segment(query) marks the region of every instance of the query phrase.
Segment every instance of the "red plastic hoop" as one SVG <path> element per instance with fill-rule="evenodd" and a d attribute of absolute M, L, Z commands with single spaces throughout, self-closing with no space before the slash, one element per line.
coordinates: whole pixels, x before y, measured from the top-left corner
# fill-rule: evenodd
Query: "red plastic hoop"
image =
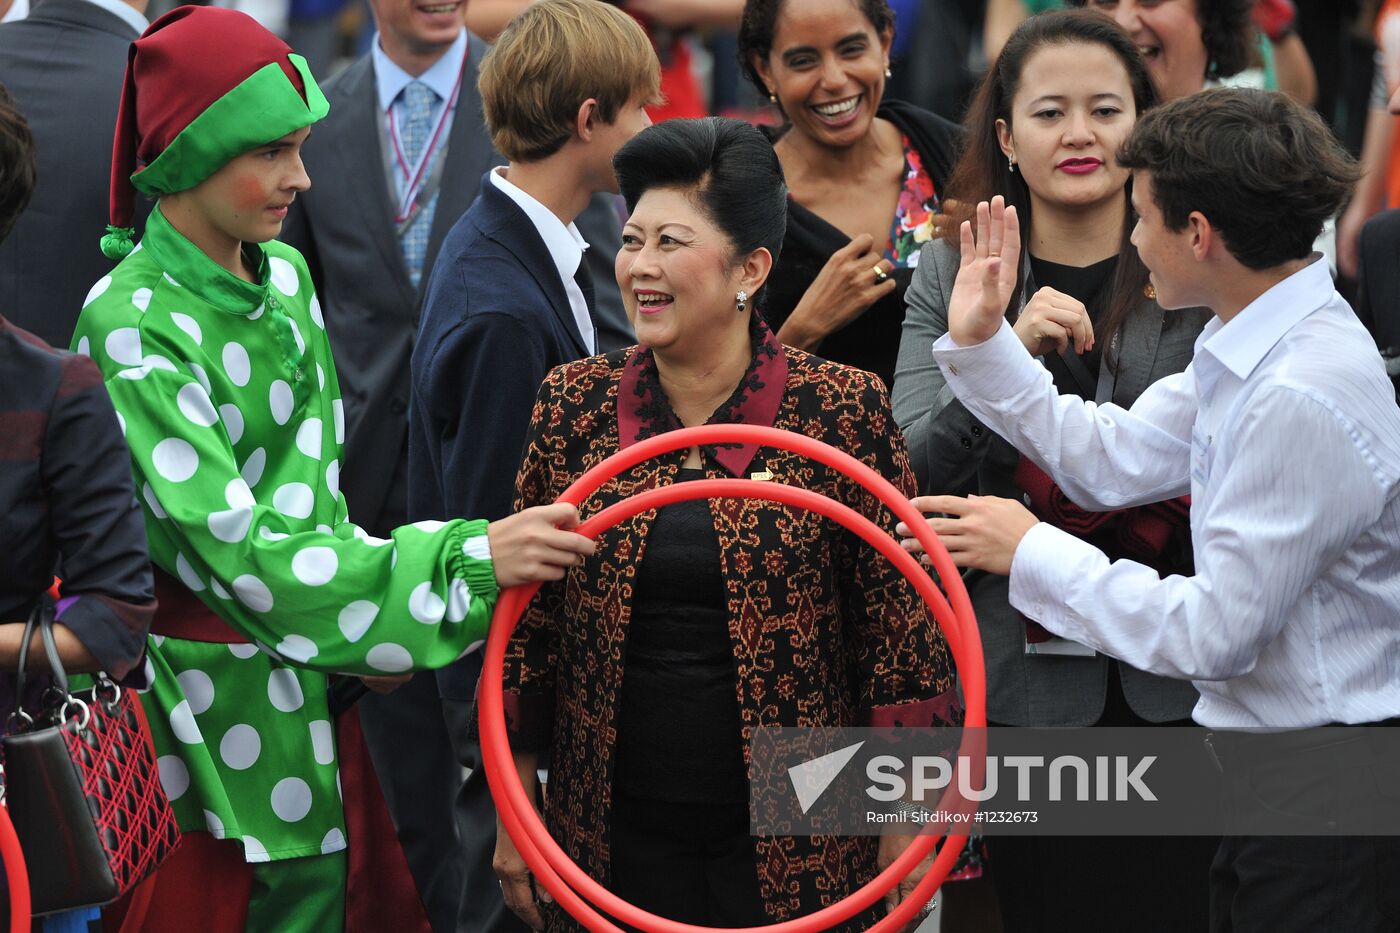
<path fill-rule="evenodd" d="M 0 804 L 0 857 L 2 857 L 8 888 L 11 933 L 26 933 L 31 927 L 31 907 L 27 868 L 15 829 L 8 815 L 7 807 Z"/>
<path fill-rule="evenodd" d="M 953 654 L 962 684 L 968 729 L 985 726 L 985 674 L 980 642 L 969 598 L 951 558 L 921 516 L 892 484 L 856 459 L 812 438 L 768 427 L 748 425 L 707 425 L 654 436 L 612 456 L 580 477 L 559 499 L 576 505 L 619 472 L 656 455 L 701 444 L 744 443 L 789 450 L 842 471 L 884 502 L 920 541 L 948 591 L 951 607 L 921 566 L 883 530 L 852 509 L 809 490 L 773 483 L 729 479 L 703 480 L 651 489 L 608 507 L 580 525 L 577 532 L 591 537 L 638 513 L 672 503 L 700 498 L 760 498 L 809 509 L 845 525 L 891 560 L 930 605 Z M 514 767 L 506 732 L 503 701 L 504 650 L 522 613 L 541 584 L 536 583 L 505 590 L 498 603 L 488 639 L 479 698 L 483 756 L 489 784 L 505 828 L 537 880 L 569 914 L 596 933 L 622 933 L 621 929 L 593 908 L 593 903 L 622 921 L 647 933 L 721 933 L 718 929 L 681 923 L 646 912 L 620 899 L 582 871 L 554 841 L 526 795 Z M 896 861 L 845 900 L 799 918 L 759 928 L 733 929 L 729 933 L 818 933 L 844 921 L 874 904 L 913 870 L 932 850 L 942 836 L 926 830 Z M 869 933 L 890 933 L 910 922 L 945 879 L 968 837 L 951 835 L 924 878 L 896 909 L 869 929 Z M 976 807 L 974 802 L 961 800 L 962 807 Z"/>

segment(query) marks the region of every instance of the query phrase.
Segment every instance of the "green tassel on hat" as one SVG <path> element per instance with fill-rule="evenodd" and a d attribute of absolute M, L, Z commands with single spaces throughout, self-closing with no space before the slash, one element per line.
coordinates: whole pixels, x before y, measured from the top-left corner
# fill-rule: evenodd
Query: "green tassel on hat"
<path fill-rule="evenodd" d="M 135 233 L 135 228 L 107 225 L 107 234 L 101 238 L 100 244 L 103 254 L 110 259 L 117 261 L 123 259 L 131 253 L 134 247 L 133 240 Z"/>

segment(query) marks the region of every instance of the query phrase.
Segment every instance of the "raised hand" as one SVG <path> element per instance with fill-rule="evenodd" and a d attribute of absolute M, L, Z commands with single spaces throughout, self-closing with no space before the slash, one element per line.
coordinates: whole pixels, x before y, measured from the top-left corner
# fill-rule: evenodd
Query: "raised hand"
<path fill-rule="evenodd" d="M 948 312 L 949 336 L 960 346 L 970 346 L 984 342 L 995 334 L 999 327 L 1016 286 L 1020 270 L 1020 247 L 1019 222 L 1014 207 L 1006 208 L 1003 197 L 997 196 L 990 202 L 979 202 L 976 213 L 976 234 L 970 221 L 963 222 L 960 229 L 961 263 L 949 302 Z"/>

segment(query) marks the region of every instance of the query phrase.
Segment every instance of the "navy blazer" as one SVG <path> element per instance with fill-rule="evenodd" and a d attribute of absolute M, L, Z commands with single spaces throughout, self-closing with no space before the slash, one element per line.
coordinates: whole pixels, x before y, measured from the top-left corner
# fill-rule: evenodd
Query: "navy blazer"
<path fill-rule="evenodd" d="M 555 263 L 529 217 L 488 178 L 483 178 L 478 197 L 447 235 L 431 274 L 412 360 L 408 455 L 409 519 L 502 518 L 511 513 L 518 470 L 537 393 L 546 374 L 555 366 L 588 356 Z M 438 673 L 443 697 L 471 700 L 476 676 L 449 668 Z"/>

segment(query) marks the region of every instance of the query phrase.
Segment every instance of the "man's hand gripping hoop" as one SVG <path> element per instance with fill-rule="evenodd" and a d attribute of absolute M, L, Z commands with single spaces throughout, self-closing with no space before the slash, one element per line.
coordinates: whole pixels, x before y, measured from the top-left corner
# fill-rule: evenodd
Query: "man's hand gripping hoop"
<path fill-rule="evenodd" d="M 776 483 L 736 479 L 706 479 L 649 489 L 603 510 L 575 529 L 590 538 L 641 512 L 682 501 L 704 498 L 759 498 L 807 509 L 834 520 L 860 536 L 896 565 L 931 607 L 955 659 L 965 703 L 965 728 L 980 736 L 986 724 L 984 663 L 973 610 L 957 568 L 924 519 L 891 483 L 855 458 L 809 437 L 769 427 L 749 425 L 709 425 L 678 430 L 644 440 L 610 457 L 581 476 L 559 499 L 576 505 L 622 471 L 660 454 L 699 445 L 730 443 L 753 444 L 792 451 L 841 471 L 883 501 L 922 543 L 949 595 L 946 601 L 925 570 L 882 529 L 854 510 L 812 491 Z M 496 607 L 487 643 L 479 696 L 483 756 L 490 789 L 506 829 L 534 876 L 571 916 L 596 933 L 624 933 L 593 906 L 646 933 L 707 933 L 715 929 L 676 922 L 641 910 L 617 897 L 581 870 L 550 836 L 518 778 L 507 738 L 503 704 L 504 654 L 510 638 L 539 582 L 503 591 Z M 935 847 L 941 836 L 929 826 L 904 853 L 874 879 L 844 900 L 806 916 L 776 924 L 728 933 L 820 933 L 867 909 L 903 880 Z M 924 878 L 894 911 L 870 928 L 869 933 L 892 933 L 909 923 L 940 886 L 960 854 L 967 836 L 950 836 Z M 959 757 L 979 758 L 965 730 Z M 954 802 L 954 812 L 970 811 L 976 804 L 963 800 Z"/>

